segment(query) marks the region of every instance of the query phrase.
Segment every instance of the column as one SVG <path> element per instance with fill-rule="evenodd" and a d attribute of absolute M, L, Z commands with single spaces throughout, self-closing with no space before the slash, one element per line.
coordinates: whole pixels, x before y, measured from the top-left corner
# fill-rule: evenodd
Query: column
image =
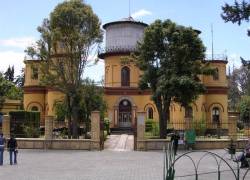
<path fill-rule="evenodd" d="M 135 125 L 136 111 L 137 107 L 135 106 L 134 106 L 132 108 L 132 126 L 134 129 Z"/>
<path fill-rule="evenodd" d="M 137 141 L 136 139 L 137 145 L 137 150 L 144 150 L 146 149 L 145 144 L 144 138 L 145 134 L 145 125 L 146 113 L 144 112 L 137 112 Z"/>
<path fill-rule="evenodd" d="M 101 150 L 100 149 L 100 112 L 98 111 L 95 111 L 91 112 L 91 141 L 92 139 L 91 145 L 91 149 Z"/>
<path fill-rule="evenodd" d="M 114 106 L 114 127 L 118 127 L 118 106 Z"/>
<path fill-rule="evenodd" d="M 228 134 L 229 138 L 233 140 L 233 141 L 237 141 L 237 123 L 238 117 L 236 116 L 229 116 L 228 119 Z"/>
<path fill-rule="evenodd" d="M 2 124 L 2 128 L 3 136 L 6 138 L 10 138 L 10 117 L 8 115 L 4 115 L 3 118 Z"/>
<path fill-rule="evenodd" d="M 53 138 L 53 122 L 54 116 L 45 116 L 45 140 L 52 140 Z"/>

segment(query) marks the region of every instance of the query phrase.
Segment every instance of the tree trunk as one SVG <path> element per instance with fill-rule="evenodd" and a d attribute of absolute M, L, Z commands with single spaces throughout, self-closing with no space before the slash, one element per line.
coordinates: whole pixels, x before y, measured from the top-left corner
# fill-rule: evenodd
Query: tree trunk
<path fill-rule="evenodd" d="M 71 103 L 70 98 L 71 97 L 67 96 L 66 102 L 68 110 L 67 116 L 68 120 L 68 138 L 71 139 L 72 131 L 72 123 L 71 112 L 72 114 L 71 107 Z"/>
<path fill-rule="evenodd" d="M 161 111 L 163 112 L 159 113 L 159 118 L 160 134 L 160 139 L 165 139 L 167 134 L 166 135 L 167 130 L 166 132 L 167 128 L 167 120 L 169 112 L 167 111 Z"/>

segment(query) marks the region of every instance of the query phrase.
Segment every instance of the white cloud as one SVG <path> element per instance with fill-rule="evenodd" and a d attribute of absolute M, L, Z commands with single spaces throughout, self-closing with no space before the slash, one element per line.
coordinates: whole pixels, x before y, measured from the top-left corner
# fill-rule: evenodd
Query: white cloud
<path fill-rule="evenodd" d="M 1 72 L 5 72 L 7 70 L 8 66 L 13 66 L 14 64 L 15 72 L 15 76 L 19 74 L 20 74 L 21 69 L 24 67 L 24 63 L 23 62 L 25 54 L 20 52 L 8 51 L 0 51 L 0 70 Z"/>
<path fill-rule="evenodd" d="M 19 37 L 17 38 L 13 38 L 0 40 L 0 46 L 8 47 L 12 47 L 25 49 L 26 47 L 31 45 L 31 44 L 35 43 L 36 39 L 33 37 Z"/>
<path fill-rule="evenodd" d="M 131 15 L 133 18 L 137 18 L 149 15 L 152 15 L 152 11 L 151 13 L 150 11 L 143 9 L 140 10 L 135 12 Z"/>

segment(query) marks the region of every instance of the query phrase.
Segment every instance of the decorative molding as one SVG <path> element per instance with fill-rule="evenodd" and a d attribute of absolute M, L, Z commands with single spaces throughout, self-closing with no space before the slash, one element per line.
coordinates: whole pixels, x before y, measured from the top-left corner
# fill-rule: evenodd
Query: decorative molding
<path fill-rule="evenodd" d="M 105 95 L 152 95 L 151 90 L 140 90 L 139 88 L 131 87 L 105 87 L 104 90 Z"/>
<path fill-rule="evenodd" d="M 224 112 L 224 107 L 221 103 L 217 102 L 213 102 L 215 103 L 210 104 L 208 108 L 208 111 L 211 111 L 211 107 L 216 107 L 214 105 L 219 105 L 220 109 L 222 109 L 222 112 Z M 218 107 L 219 106 L 217 106 L 217 107 Z"/>
<path fill-rule="evenodd" d="M 228 87 L 220 86 L 208 86 L 207 85 L 205 94 L 228 94 Z"/>

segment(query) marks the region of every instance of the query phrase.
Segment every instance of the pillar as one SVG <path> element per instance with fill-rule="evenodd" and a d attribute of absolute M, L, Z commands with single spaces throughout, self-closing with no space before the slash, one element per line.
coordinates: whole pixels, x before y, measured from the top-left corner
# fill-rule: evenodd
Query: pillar
<path fill-rule="evenodd" d="M 132 109 L 132 126 L 134 129 L 135 125 L 136 111 L 136 108 L 137 110 L 136 106 L 133 106 Z"/>
<path fill-rule="evenodd" d="M 118 108 L 116 105 L 114 108 L 114 127 L 118 127 Z"/>
<path fill-rule="evenodd" d="M 10 117 L 8 115 L 4 115 L 3 117 L 2 126 L 2 132 L 4 137 L 6 138 L 10 138 Z"/>
<path fill-rule="evenodd" d="M 137 112 L 137 150 L 144 150 L 146 149 L 145 145 L 145 141 L 143 140 L 145 140 L 144 136 L 145 138 L 145 125 L 146 113 L 144 112 Z"/>
<path fill-rule="evenodd" d="M 229 116 L 228 119 L 228 134 L 229 138 L 233 140 L 233 141 L 237 141 L 237 123 L 238 117 L 236 116 Z"/>
<path fill-rule="evenodd" d="M 100 112 L 98 111 L 92 111 L 91 114 L 91 141 L 92 139 L 91 145 L 91 149 L 95 149 L 100 150 Z"/>
<path fill-rule="evenodd" d="M 54 116 L 50 116 L 49 115 L 45 116 L 45 140 L 52 140 L 53 138 L 53 122 Z"/>

